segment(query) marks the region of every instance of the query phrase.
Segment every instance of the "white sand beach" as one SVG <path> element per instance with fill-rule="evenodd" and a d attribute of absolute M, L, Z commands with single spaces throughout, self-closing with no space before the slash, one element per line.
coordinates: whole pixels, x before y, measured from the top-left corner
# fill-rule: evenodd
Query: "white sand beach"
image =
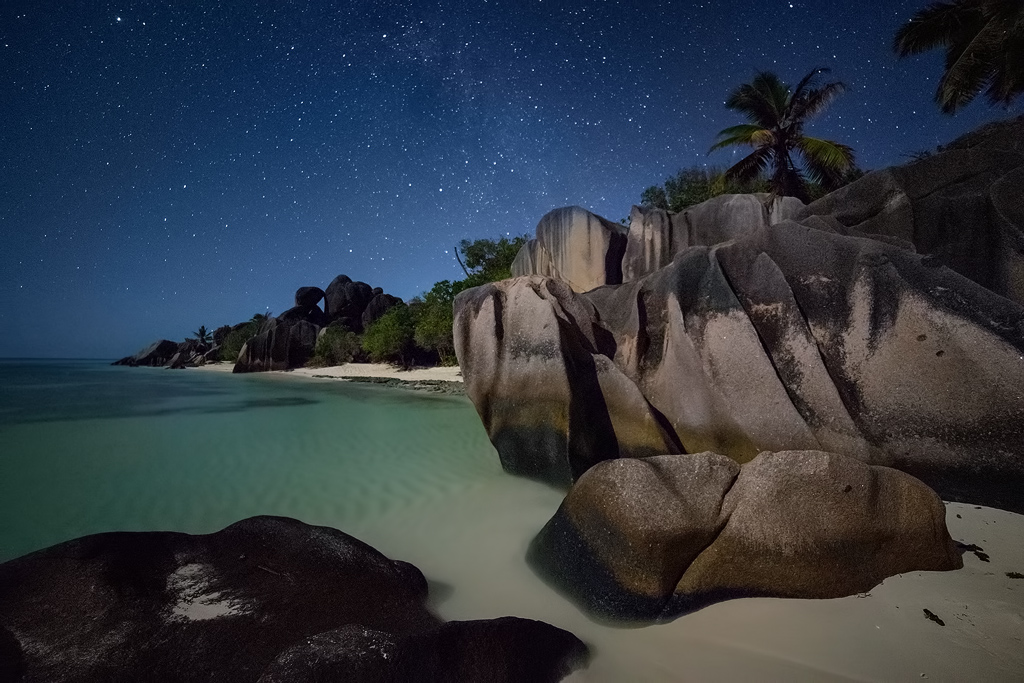
<path fill-rule="evenodd" d="M 457 495 L 416 502 L 414 514 L 407 507 L 366 517 L 340 526 L 390 556 L 412 562 L 442 589 L 430 600 L 445 619 L 480 619 L 511 615 L 542 620 L 573 632 L 593 649 L 591 665 L 566 679 L 579 682 L 654 681 L 835 681 L 882 681 L 1017 682 L 1024 677 L 1024 516 L 995 509 L 958 503 L 947 503 L 947 524 L 953 539 L 978 549 L 964 551 L 964 569 L 950 572 L 913 572 L 889 578 L 865 594 L 832 600 L 742 599 L 716 604 L 665 624 L 629 629 L 594 622 L 536 577 L 524 561 L 526 546 L 558 506 L 562 493 L 552 488 L 501 477 L 483 480 Z M 374 377 L 461 381 L 458 367 L 400 370 L 386 364 L 351 364 L 328 368 L 307 368 L 266 374 L 283 378 L 329 378 Z M 203 366 L 202 371 L 231 372 L 230 362 Z"/>
<path fill-rule="evenodd" d="M 459 366 L 418 367 L 406 370 L 392 365 L 381 363 L 348 363 L 344 365 L 319 368 L 301 368 L 285 371 L 274 371 L 269 374 L 316 378 L 337 379 L 373 377 L 395 379 L 411 382 L 429 380 L 463 382 Z M 202 371 L 231 372 L 234 364 L 227 362 L 217 362 L 195 368 Z"/>

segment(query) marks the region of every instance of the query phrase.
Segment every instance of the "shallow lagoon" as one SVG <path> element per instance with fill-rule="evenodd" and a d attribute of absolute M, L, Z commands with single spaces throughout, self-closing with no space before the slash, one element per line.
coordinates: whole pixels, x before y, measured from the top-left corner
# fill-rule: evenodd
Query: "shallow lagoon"
<path fill-rule="evenodd" d="M 434 608 L 448 620 L 513 615 L 544 620 L 576 633 L 595 650 L 592 665 L 572 679 L 591 681 L 838 681 L 861 680 L 1019 680 L 1024 667 L 1024 586 L 1001 575 L 1024 566 L 1024 517 L 971 506 L 949 506 L 952 535 L 994 550 L 990 564 L 967 554 L 964 571 L 942 574 L 917 572 L 886 581 L 867 596 L 825 601 L 739 600 L 713 606 L 663 626 L 629 629 L 593 623 L 543 584 L 524 563 L 526 544 L 560 504 L 561 492 L 504 473 L 469 400 L 348 383 L 297 379 L 281 374 L 236 376 L 195 371 L 111 367 L 100 362 L 0 362 L 0 561 L 83 534 L 112 530 L 172 530 L 204 534 L 256 513 L 284 515 L 345 530 L 390 556 L 417 564 L 430 581 Z M 923 606 L 950 618 L 942 629 L 921 617 Z"/>

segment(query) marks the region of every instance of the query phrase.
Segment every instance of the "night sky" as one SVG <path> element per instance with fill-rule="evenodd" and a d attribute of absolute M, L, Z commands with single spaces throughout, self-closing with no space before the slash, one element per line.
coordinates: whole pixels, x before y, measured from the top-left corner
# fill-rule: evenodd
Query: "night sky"
<path fill-rule="evenodd" d="M 873 169 L 907 161 L 905 155 L 940 145 L 986 121 L 1017 114 L 978 101 L 953 118 L 940 114 L 931 100 L 942 65 L 939 52 L 899 62 L 889 50 L 894 32 L 926 2 L 910 0 L 865 3 L 768 0 L 721 2 L 564 2 L 529 0 L 338 2 L 315 1 L 31 2 L 4 0 L 0 13 L 0 357 L 121 357 L 159 338 L 182 339 L 201 324 L 210 328 L 289 308 L 296 287 L 325 286 L 341 272 L 408 300 L 438 280 L 462 277 L 452 251 L 459 239 L 531 233 L 540 217 L 554 207 L 577 204 L 615 221 L 626 216 L 644 188 L 685 166 L 727 165 L 743 151 L 706 154 L 718 130 L 744 121 L 722 104 L 729 91 L 761 70 L 773 70 L 792 85 L 814 67 L 827 66 L 850 88 L 807 132 L 852 145 L 862 168 Z"/>

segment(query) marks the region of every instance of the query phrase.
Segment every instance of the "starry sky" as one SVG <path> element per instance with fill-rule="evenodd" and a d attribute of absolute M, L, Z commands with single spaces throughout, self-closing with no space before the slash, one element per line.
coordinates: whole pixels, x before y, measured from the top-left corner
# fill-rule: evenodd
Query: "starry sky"
<path fill-rule="evenodd" d="M 852 145 L 862 169 L 907 162 L 907 155 L 943 144 L 984 122 L 1021 113 L 976 102 L 955 117 L 941 115 L 931 100 L 942 67 L 939 53 L 898 61 L 889 49 L 894 32 L 926 1 L 736 0 L 731 2 L 499 0 L 342 0 L 4 1 L 0 11 L 0 357 L 121 357 L 159 338 L 183 339 L 200 325 L 214 327 L 289 308 L 296 287 L 327 284 L 341 272 L 408 300 L 440 280 L 462 277 L 452 252 L 458 240 L 528 233 L 549 209 L 576 203 L 614 221 L 626 216 L 644 188 L 687 166 L 729 164 L 742 150 L 706 154 L 718 130 L 743 121 L 722 104 L 729 91 L 765 69 L 793 84 L 814 67 L 828 67 L 849 89 L 807 132 Z"/>

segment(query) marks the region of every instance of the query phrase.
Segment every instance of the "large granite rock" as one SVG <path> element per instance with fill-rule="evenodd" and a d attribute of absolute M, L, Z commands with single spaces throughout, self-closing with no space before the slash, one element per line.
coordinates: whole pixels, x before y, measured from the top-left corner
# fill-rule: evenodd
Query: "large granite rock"
<path fill-rule="evenodd" d="M 201 536 L 165 532 L 100 534 L 73 540 L 0 565 L 0 668 L 25 681 L 241 681 L 288 682 L 334 680 L 375 680 L 555 681 L 585 661 L 586 647 L 571 634 L 541 623 L 516 618 L 442 624 L 424 605 L 428 583 L 413 565 L 389 559 L 367 545 L 339 531 L 283 518 L 257 517 L 238 522 L 217 533 Z"/>
<path fill-rule="evenodd" d="M 210 350 L 209 343 L 201 342 L 197 339 L 188 339 L 178 344 L 178 348 L 165 366 L 172 369 L 182 369 L 188 367 L 194 367 L 205 364 L 206 360 L 206 355 Z"/>
<path fill-rule="evenodd" d="M 517 255 L 511 267 L 513 276 L 539 275 L 556 278 L 565 282 L 576 292 L 584 292 L 605 284 L 617 284 L 622 282 L 622 257 L 626 247 L 626 227 L 609 221 L 576 206 L 552 210 L 537 225 L 536 238 L 528 241 Z"/>
<path fill-rule="evenodd" d="M 329 285 L 325 291 L 324 309 L 328 322 L 339 321 L 352 331 L 359 333 L 363 332 L 362 321 L 362 314 L 374 296 L 373 290 L 367 283 L 351 280 L 347 275 L 338 275 Z"/>
<path fill-rule="evenodd" d="M 936 494 L 915 478 L 891 468 L 870 466 L 852 458 L 816 451 L 763 453 L 742 467 L 729 458 L 712 453 L 615 460 L 592 467 L 571 489 L 557 512 L 530 545 L 529 562 L 549 581 L 586 610 L 602 618 L 657 621 L 731 597 L 834 598 L 868 591 L 888 576 L 916 570 L 950 570 L 962 567 L 962 560 L 946 528 L 944 506 Z"/>
<path fill-rule="evenodd" d="M 995 292 L 1024 304 L 1024 116 L 1008 121 L 991 124 L 940 149 L 938 153 L 906 165 L 873 172 L 809 205 L 798 217 L 827 216 L 860 233 L 897 238 L 913 244 L 918 252 L 932 256 L 952 269 Z"/>
<path fill-rule="evenodd" d="M 295 306 L 308 309 L 318 305 L 321 300 L 325 297 L 325 292 L 318 287 L 312 286 L 299 287 L 295 294 L 294 300 Z"/>
<path fill-rule="evenodd" d="M 601 400 L 588 399 L 582 410 L 592 425 L 610 424 L 613 404 L 620 424 L 656 423 L 668 433 L 664 440 L 690 453 L 711 450 L 745 463 L 761 451 L 825 450 L 908 471 L 938 489 L 944 497 L 1024 511 L 1024 309 L 926 258 L 878 241 L 852 237 L 784 221 L 716 246 L 686 248 L 671 264 L 640 280 L 575 296 L 573 315 L 563 315 L 543 296 L 525 293 L 558 291 L 549 279 L 514 280 L 463 293 L 455 300 L 457 350 L 468 390 L 506 466 L 537 457 L 539 439 L 498 439 L 508 426 L 544 424 L 548 443 L 558 443 L 570 467 L 548 481 L 563 482 L 566 470 L 576 477 L 593 462 L 637 452 L 601 437 L 597 442 L 575 437 L 562 417 L 572 395 L 594 397 L 594 369 L 577 370 L 563 339 L 596 339 L 581 355 L 598 368 L 597 355 L 612 361 L 620 392 L 601 391 Z"/>
<path fill-rule="evenodd" d="M 239 373 L 282 370 L 303 366 L 313 354 L 320 325 L 324 323 L 322 312 L 315 306 L 308 310 L 299 307 L 290 309 L 276 318 L 271 318 L 263 322 L 258 333 L 243 346 L 233 369 L 233 373 Z"/>
<path fill-rule="evenodd" d="M 639 456 L 679 452 L 679 445 L 663 426 L 635 385 L 610 361 L 609 333 L 595 323 L 595 307 L 560 281 L 533 276 L 503 281 L 461 292 L 455 302 L 454 339 L 467 394 L 472 399 L 507 471 L 567 486 L 594 463 L 621 455 Z"/>
<path fill-rule="evenodd" d="M 361 325 L 364 330 L 386 313 L 389 309 L 403 302 L 400 298 L 384 293 L 377 288 L 373 296 L 362 313 L 361 318 Z"/>
<path fill-rule="evenodd" d="M 145 366 L 160 367 L 166 365 L 178 351 L 178 343 L 166 339 L 157 341 L 136 353 L 135 355 L 123 358 L 113 363 L 113 365 L 135 366 Z"/>

